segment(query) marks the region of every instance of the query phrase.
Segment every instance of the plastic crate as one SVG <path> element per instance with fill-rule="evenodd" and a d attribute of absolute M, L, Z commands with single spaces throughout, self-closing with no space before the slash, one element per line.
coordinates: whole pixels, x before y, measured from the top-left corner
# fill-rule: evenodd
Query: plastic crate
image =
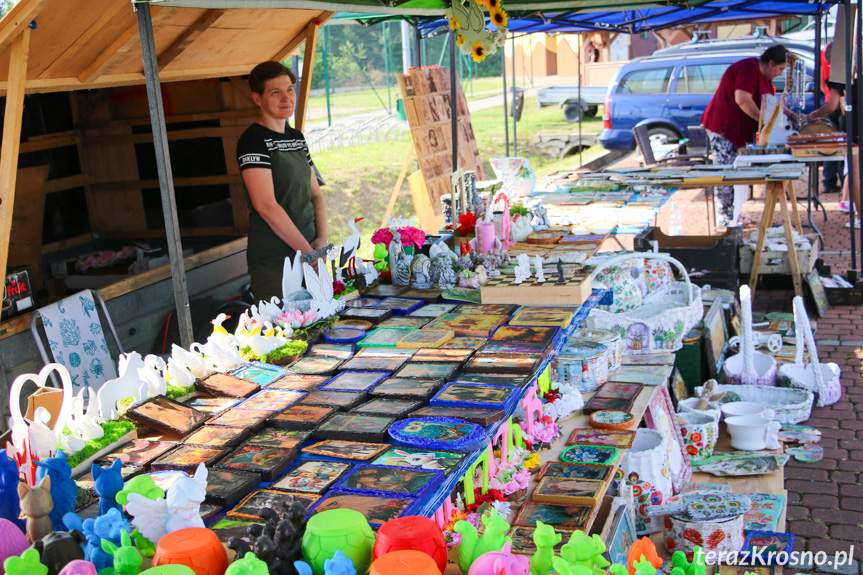
<path fill-rule="evenodd" d="M 739 271 L 738 249 L 742 243 L 742 228 L 738 227 L 728 229 L 724 234 L 717 236 L 667 236 L 660 229 L 649 227 L 635 238 L 634 243 L 635 250 L 644 252 L 652 250 L 651 241 L 657 241 L 660 252 L 666 253 L 679 261 L 689 270 L 708 270 L 706 274 L 691 276 L 691 282 L 701 285 L 709 284 L 716 288 L 736 290 L 739 285 Z"/>

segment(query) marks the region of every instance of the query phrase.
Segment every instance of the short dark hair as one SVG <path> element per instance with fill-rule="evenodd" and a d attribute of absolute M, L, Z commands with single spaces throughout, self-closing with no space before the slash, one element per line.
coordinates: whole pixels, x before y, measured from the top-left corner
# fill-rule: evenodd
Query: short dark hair
<path fill-rule="evenodd" d="M 283 76 L 288 76 L 291 80 L 293 84 L 297 82 L 296 75 L 289 69 L 279 62 L 273 61 L 266 61 L 255 66 L 250 73 L 248 80 L 249 85 L 253 93 L 262 94 L 265 86 L 266 81 Z"/>
<path fill-rule="evenodd" d="M 760 61 L 765 64 L 773 63 L 776 64 L 785 63 L 787 59 L 788 50 L 784 45 L 778 44 L 765 50 L 760 57 Z"/>
<path fill-rule="evenodd" d="M 825 54 L 825 60 L 829 63 L 831 62 L 832 52 L 833 42 L 829 42 L 831 43 L 828 43 L 825 49 L 824 56 Z"/>

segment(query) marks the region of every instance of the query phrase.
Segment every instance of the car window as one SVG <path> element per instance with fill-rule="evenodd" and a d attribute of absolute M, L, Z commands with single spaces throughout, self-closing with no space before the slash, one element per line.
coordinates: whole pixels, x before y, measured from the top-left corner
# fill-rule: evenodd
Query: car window
<path fill-rule="evenodd" d="M 620 82 L 617 89 L 617 93 L 622 94 L 660 94 L 667 93 L 668 86 L 672 70 L 671 66 L 670 67 L 657 68 L 638 70 L 627 73 Z"/>
<path fill-rule="evenodd" d="M 773 79 L 773 84 L 776 90 L 776 93 L 779 94 L 783 92 L 785 88 L 785 82 L 786 78 L 785 74 L 783 74 Z M 805 76 L 805 84 L 807 92 L 813 92 L 810 85 L 814 84 L 814 80 L 813 76 L 809 72 L 807 69 Z"/>
<path fill-rule="evenodd" d="M 730 65 L 730 63 L 718 63 L 714 64 L 690 65 L 684 67 L 681 79 L 677 81 L 677 93 L 700 94 L 714 94 L 718 88 L 722 76 L 726 70 Z"/>

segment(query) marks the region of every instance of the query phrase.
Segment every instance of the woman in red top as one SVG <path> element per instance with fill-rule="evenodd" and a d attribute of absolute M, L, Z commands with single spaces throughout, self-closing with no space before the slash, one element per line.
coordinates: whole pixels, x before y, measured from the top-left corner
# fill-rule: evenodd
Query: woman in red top
<path fill-rule="evenodd" d="M 783 46 L 778 44 L 769 48 L 758 58 L 746 58 L 734 63 L 725 71 L 715 94 L 702 116 L 702 123 L 705 127 L 709 138 L 714 164 L 723 165 L 732 164 L 737 155 L 737 149 L 745 146 L 752 141 L 757 130 L 762 95 L 776 93 L 771 81 L 784 72 L 788 50 Z M 715 188 L 716 227 L 726 227 L 733 223 L 733 188 L 728 185 Z"/>

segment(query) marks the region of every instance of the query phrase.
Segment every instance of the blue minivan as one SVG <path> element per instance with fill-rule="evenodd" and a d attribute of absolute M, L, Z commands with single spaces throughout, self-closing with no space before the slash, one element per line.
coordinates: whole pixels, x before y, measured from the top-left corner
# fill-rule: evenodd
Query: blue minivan
<path fill-rule="evenodd" d="M 721 50 L 715 44 L 700 50 L 698 44 L 688 44 L 685 50 L 672 48 L 626 63 L 620 67 L 608 89 L 603 110 L 603 129 L 598 141 L 607 149 L 620 150 L 634 150 L 633 127 L 648 125 L 651 141 L 658 144 L 688 138 L 690 148 L 706 148 L 706 133 L 701 127 L 701 116 L 712 98 L 726 69 L 733 63 L 743 58 L 759 56 L 763 50 L 755 49 L 750 45 L 733 50 Z M 806 68 L 806 111 L 812 111 L 814 66 L 811 50 L 799 52 L 789 45 L 790 50 L 800 56 Z M 784 75 L 773 80 L 778 94 L 783 91 L 785 79 Z"/>

